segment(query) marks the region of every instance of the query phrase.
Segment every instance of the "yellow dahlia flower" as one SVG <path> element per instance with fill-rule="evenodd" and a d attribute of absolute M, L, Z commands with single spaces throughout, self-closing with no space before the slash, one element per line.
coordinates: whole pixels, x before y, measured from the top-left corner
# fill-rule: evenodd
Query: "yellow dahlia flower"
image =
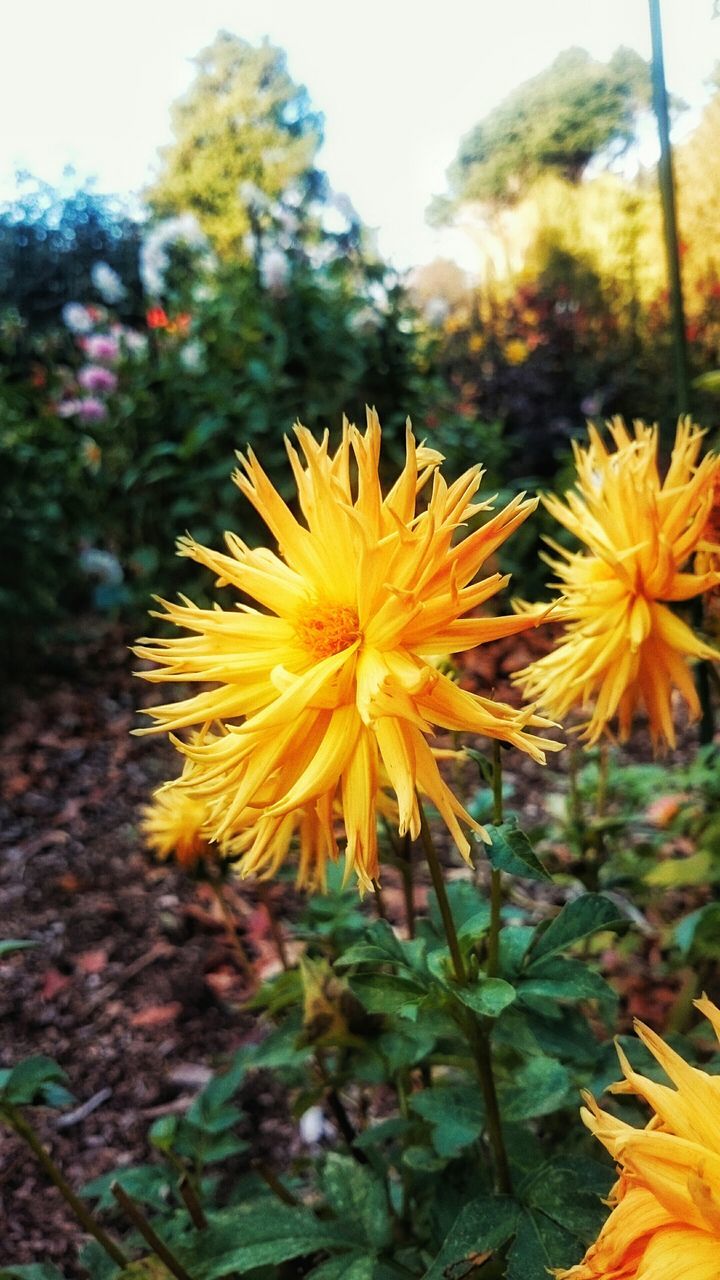
<path fill-rule="evenodd" d="M 208 814 L 207 802 L 194 796 L 178 781 L 162 787 L 155 792 L 150 803 L 143 811 L 141 826 L 147 846 L 163 860 L 174 856 L 179 864 L 188 870 L 194 867 L 200 859 L 209 852 L 209 834 L 205 826 Z"/>
<path fill-rule="evenodd" d="M 649 1104 L 655 1114 L 645 1129 L 638 1130 L 601 1110 L 590 1096 L 582 1115 L 585 1123 L 620 1166 L 620 1177 L 611 1194 L 612 1212 L 581 1264 L 555 1273 L 559 1280 L 717 1280 L 720 1275 L 720 1080 L 690 1066 L 644 1024 L 636 1023 L 636 1031 L 675 1087 L 655 1083 L 634 1071 L 622 1051 L 618 1049 L 625 1080 L 612 1088 L 614 1092 L 633 1093 Z M 694 1002 L 712 1024 L 720 1041 L 720 1010 L 706 998 Z"/>
<path fill-rule="evenodd" d="M 551 544 L 563 559 L 550 561 L 566 601 L 558 616 L 566 622 L 566 633 L 554 650 L 516 674 L 523 691 L 559 720 L 574 707 L 593 709 L 583 736 L 594 744 L 617 713 L 621 739 L 628 737 L 635 712 L 642 702 L 647 710 L 653 742 L 676 743 L 670 702 L 673 689 L 679 689 L 694 719 L 701 712 L 687 659 L 718 658 L 720 654 L 696 635 L 667 605 L 710 590 L 720 579 L 716 572 L 696 573 L 687 565 L 700 543 L 713 502 L 714 484 L 720 473 L 720 458 L 710 453 L 698 462 L 703 432 L 686 418 L 679 420 L 669 470 L 662 481 L 658 469 L 658 430 L 637 421 L 632 436 L 619 417 L 607 424 L 616 448 L 611 452 L 591 425 L 589 448 L 576 447 L 577 485 L 562 501 L 552 496 L 543 500 L 549 512 L 587 548 L 587 552 L 571 552 Z M 532 611 L 531 606 L 519 604 L 519 611 Z"/>
<path fill-rule="evenodd" d="M 489 505 L 472 503 L 482 476 L 476 466 L 449 486 L 439 472 L 440 455 L 416 445 L 408 426 L 405 468 L 384 498 L 377 478 L 382 431 L 373 411 L 364 434 L 347 423 L 337 452 L 330 453 L 327 432 L 319 442 L 302 426 L 295 428 L 300 451 L 287 443 L 304 523 L 292 514 L 251 452 L 233 478 L 278 541 L 279 552 L 250 548 L 232 533 L 225 534 L 229 555 L 212 551 L 184 537 L 178 551 L 207 567 L 254 604 L 238 601 L 235 611 L 199 609 L 185 599 L 179 605 L 164 602 L 165 618 L 191 633 L 186 637 L 142 642 L 136 652 L 160 667 L 142 675 L 149 680 L 214 683 L 216 687 L 180 702 L 150 709 L 158 730 L 202 726 L 198 741 L 177 747 L 192 761 L 192 791 L 208 801 L 213 839 L 234 838 L 248 826 L 248 810 L 264 823 L 268 840 L 293 811 L 311 804 L 326 835 L 334 803 L 341 806 L 346 834 L 346 859 L 364 888 L 378 875 L 376 812 L 381 764 L 397 798 L 400 831 L 419 835 L 420 821 L 416 789 L 435 804 L 464 858 L 471 850 L 460 824 L 482 831 L 442 780 L 428 740 L 434 726 L 502 739 L 544 762 L 543 743 L 532 731 L 550 723 L 526 709 L 521 711 L 462 690 L 438 670 L 432 659 L 537 625 L 538 617 L 465 618 L 468 611 L 487 601 L 509 581 L 496 572 L 475 583 L 478 569 L 537 505 L 519 496 L 477 530 L 458 540 L 460 526 Z M 431 481 L 427 504 L 418 512 L 417 495 Z"/>

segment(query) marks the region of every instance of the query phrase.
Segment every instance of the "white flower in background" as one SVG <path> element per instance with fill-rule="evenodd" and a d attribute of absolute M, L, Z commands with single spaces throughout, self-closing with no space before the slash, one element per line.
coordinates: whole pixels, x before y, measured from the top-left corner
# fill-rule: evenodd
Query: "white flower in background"
<path fill-rule="evenodd" d="M 427 324 L 433 327 L 438 327 L 442 325 L 447 318 L 450 309 L 447 300 L 440 297 L 435 297 L 428 300 L 424 308 L 424 317 Z"/>
<path fill-rule="evenodd" d="M 166 219 L 158 223 L 149 231 L 140 248 L 139 261 L 139 272 L 145 293 L 151 297 L 161 297 L 165 290 L 165 277 L 170 265 L 168 250 L 174 244 L 181 243 L 192 249 L 207 252 L 208 248 L 206 236 L 193 214 L 187 213 Z"/>
<path fill-rule="evenodd" d="M 121 335 L 123 345 L 128 353 L 134 356 L 142 356 L 148 351 L 148 339 L 146 335 L 129 328 L 124 328 Z"/>
<path fill-rule="evenodd" d="M 351 331 L 360 333 L 379 328 L 382 323 L 382 318 L 374 308 L 368 305 L 365 305 L 352 315 L 348 322 L 348 326 Z"/>
<path fill-rule="evenodd" d="M 285 253 L 276 246 L 263 253 L 260 264 L 260 276 L 263 287 L 274 296 L 280 296 L 285 292 L 290 272 L 290 263 Z"/>
<path fill-rule="evenodd" d="M 179 353 L 179 360 L 185 370 L 192 373 L 200 372 L 204 363 L 205 349 L 202 343 L 197 339 L 193 339 L 183 345 Z"/>
<path fill-rule="evenodd" d="M 323 1110 L 320 1106 L 311 1106 L 299 1117 L 298 1126 L 301 1140 L 304 1145 L 313 1147 L 321 1143 L 323 1139 L 335 1136 L 335 1130 L 325 1117 Z"/>
<path fill-rule="evenodd" d="M 97 261 L 91 269 L 91 280 L 94 287 L 99 293 L 106 304 L 115 305 L 125 297 L 127 292 L 118 273 L 104 261 Z"/>
<path fill-rule="evenodd" d="M 96 578 L 107 585 L 116 586 L 121 584 L 124 579 L 123 568 L 115 555 L 102 549 L 86 545 L 82 547 L 79 557 L 79 563 L 81 570 L 89 576 Z"/>
<path fill-rule="evenodd" d="M 62 316 L 64 324 L 74 334 L 87 334 L 94 328 L 94 319 L 89 309 L 78 302 L 69 302 L 62 308 Z"/>
<path fill-rule="evenodd" d="M 58 404 L 56 408 L 57 415 L 61 418 L 69 418 L 77 415 L 79 411 L 80 401 L 77 399 L 66 399 Z"/>
<path fill-rule="evenodd" d="M 201 304 L 211 301 L 215 295 L 215 289 L 208 283 L 201 282 L 193 287 L 192 292 L 192 297 L 195 302 Z"/>

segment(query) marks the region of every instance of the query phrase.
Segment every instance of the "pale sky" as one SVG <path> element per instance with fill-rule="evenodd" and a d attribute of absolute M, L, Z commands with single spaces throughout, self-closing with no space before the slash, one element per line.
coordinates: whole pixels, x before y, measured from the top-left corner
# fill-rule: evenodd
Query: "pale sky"
<path fill-rule="evenodd" d="M 223 0 L 125 0 L 111 5 L 101 0 L 31 0 L 23 6 L 0 1 L 0 198 L 11 194 L 14 170 L 23 168 L 50 182 L 57 181 L 65 164 L 73 164 L 81 177 L 96 175 L 98 190 L 136 193 L 151 173 L 157 147 L 170 139 L 169 106 L 193 77 L 190 59 L 224 27 L 255 43 L 265 34 L 287 51 L 290 74 L 308 88 L 314 107 L 324 112 L 326 141 L 319 159 L 336 191 L 346 191 L 365 223 L 378 228 L 380 249 L 403 268 L 454 248 L 425 226 L 425 212 L 432 195 L 445 189 L 445 172 L 463 135 L 517 84 L 542 70 L 564 48 L 577 43 L 604 60 L 622 43 L 649 57 L 648 0 L 449 0 L 425 5 L 417 0 Z M 666 69 L 669 88 L 697 108 L 706 96 L 704 84 L 720 54 L 720 17 L 712 18 L 715 0 L 663 0 Z"/>

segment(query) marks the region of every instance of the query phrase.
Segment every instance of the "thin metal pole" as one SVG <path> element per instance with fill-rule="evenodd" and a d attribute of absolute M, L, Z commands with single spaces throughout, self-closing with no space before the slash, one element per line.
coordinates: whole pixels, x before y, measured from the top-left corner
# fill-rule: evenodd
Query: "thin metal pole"
<path fill-rule="evenodd" d="M 671 327 L 674 357 L 677 407 L 679 414 L 689 413 L 690 397 L 686 334 L 675 195 L 669 122 L 668 98 L 665 78 L 660 0 L 649 0 L 652 53 L 651 63 L 653 106 L 657 121 L 660 146 L 658 173 L 662 204 L 671 311 Z"/>

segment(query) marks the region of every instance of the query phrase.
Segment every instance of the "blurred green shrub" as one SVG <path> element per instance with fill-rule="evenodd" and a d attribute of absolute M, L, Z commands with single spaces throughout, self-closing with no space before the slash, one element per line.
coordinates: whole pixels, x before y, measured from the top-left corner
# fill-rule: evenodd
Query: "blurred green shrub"
<path fill-rule="evenodd" d="M 76 302 L 64 307 L 65 329 L 30 333 L 17 315 L 4 314 L 5 380 L 0 382 L 0 546 L 7 551 L 2 585 L 5 626 L 14 630 L 13 650 L 27 656 L 57 619 L 89 605 L 108 611 L 144 612 L 153 591 L 198 590 L 192 564 L 173 556 L 174 540 L 187 530 L 199 540 L 218 546 L 227 528 L 253 542 L 252 512 L 231 483 L 236 449 L 256 448 L 264 466 L 282 489 L 288 475 L 283 437 L 298 418 L 311 429 L 341 430 L 342 415 L 363 422 L 366 404 L 375 405 L 383 423 L 391 466 L 404 452 L 405 418 L 412 417 L 417 435 L 448 454 L 456 471 L 491 452 L 497 465 L 502 451 L 498 430 L 476 441 L 460 414 L 447 415 L 448 392 L 432 370 L 432 342 L 395 274 L 353 246 L 330 240 L 303 247 L 280 236 L 259 235 L 249 261 L 218 264 L 185 220 L 173 219 L 172 234 L 140 262 L 151 287 L 141 324 L 117 305 Z"/>

